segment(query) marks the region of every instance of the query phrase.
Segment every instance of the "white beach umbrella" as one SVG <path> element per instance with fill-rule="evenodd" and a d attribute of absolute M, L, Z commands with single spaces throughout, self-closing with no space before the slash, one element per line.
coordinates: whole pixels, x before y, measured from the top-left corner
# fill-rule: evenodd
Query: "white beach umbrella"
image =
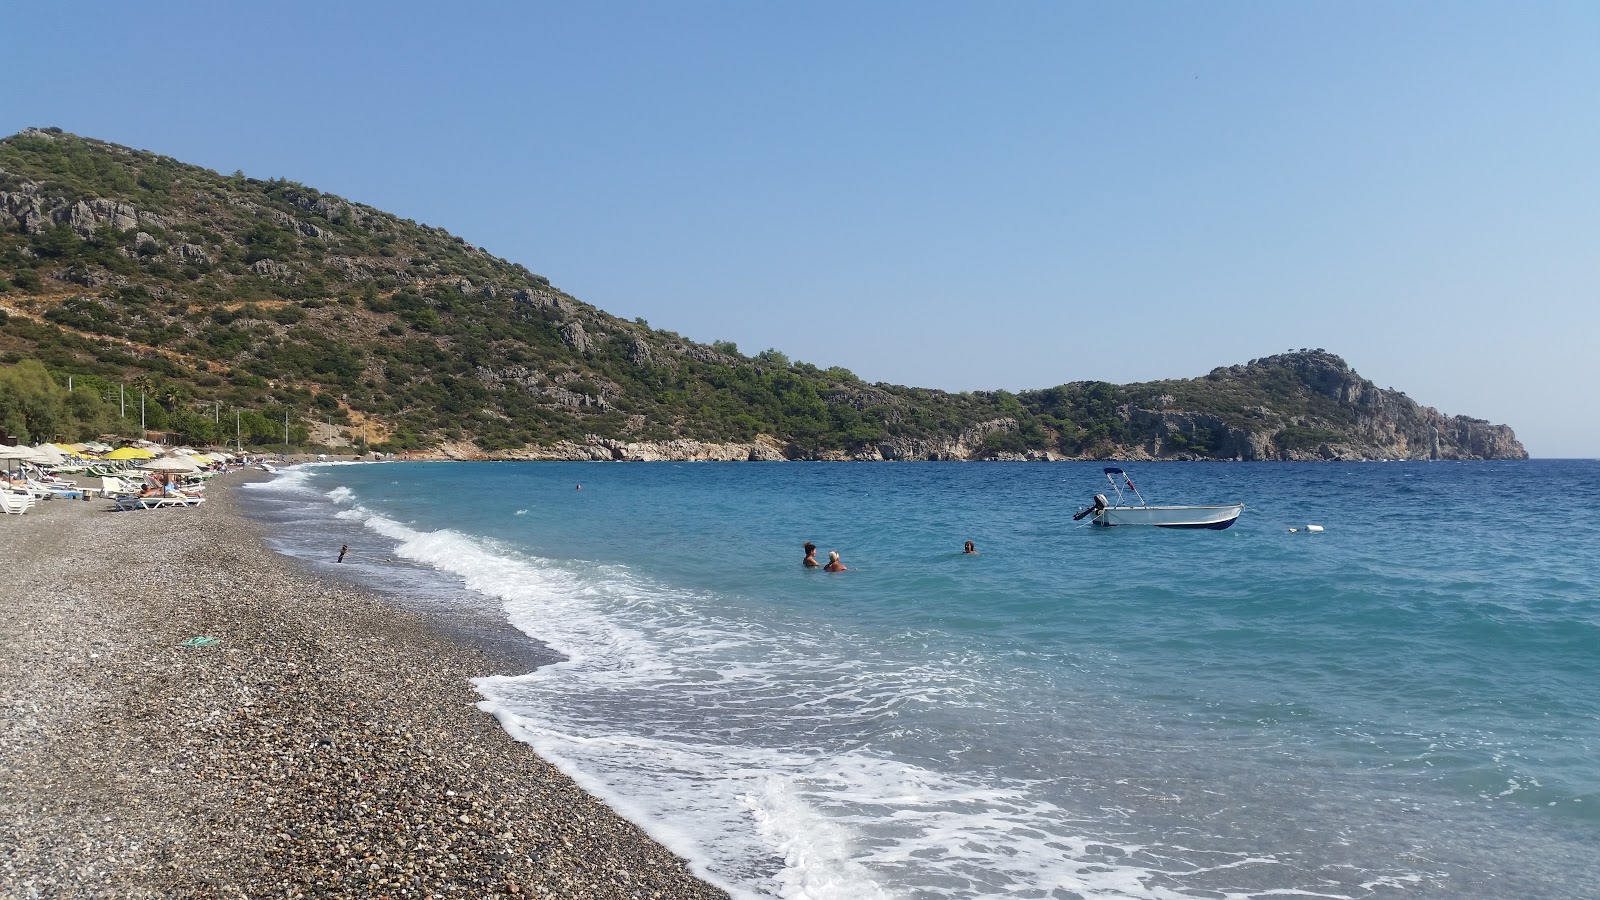
<path fill-rule="evenodd" d="M 183 457 L 176 456 L 157 458 L 145 461 L 139 465 L 140 469 L 146 471 L 191 473 L 197 471 L 197 467 L 190 461 Z"/>
<path fill-rule="evenodd" d="M 60 465 L 66 463 L 66 457 L 60 449 L 51 444 L 42 444 L 32 448 L 36 455 L 40 457 L 41 463 L 47 465 Z"/>
<path fill-rule="evenodd" d="M 37 451 L 30 447 L 24 446 L 0 446 L 0 459 L 12 459 L 37 464 L 43 464 L 48 461 Z"/>

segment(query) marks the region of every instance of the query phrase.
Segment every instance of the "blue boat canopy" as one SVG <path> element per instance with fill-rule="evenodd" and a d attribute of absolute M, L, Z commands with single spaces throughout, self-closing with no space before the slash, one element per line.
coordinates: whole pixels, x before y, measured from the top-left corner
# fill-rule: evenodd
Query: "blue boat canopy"
<path fill-rule="evenodd" d="M 1105 474 L 1125 474 L 1121 468 L 1113 467 L 1107 467 L 1103 470 Z"/>

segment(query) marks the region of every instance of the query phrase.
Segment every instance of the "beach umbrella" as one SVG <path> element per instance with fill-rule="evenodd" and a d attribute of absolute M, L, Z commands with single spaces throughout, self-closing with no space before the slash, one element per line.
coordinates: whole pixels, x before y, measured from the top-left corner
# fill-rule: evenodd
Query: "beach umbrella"
<path fill-rule="evenodd" d="M 18 446 L 14 447 L 6 446 L 0 448 L 0 461 L 13 461 L 29 463 L 36 466 L 49 464 L 47 459 L 40 453 L 27 446 Z M 20 470 L 21 466 L 13 465 L 7 465 L 7 471 Z"/>
<path fill-rule="evenodd" d="M 44 443 L 33 448 L 36 454 L 41 457 L 43 465 L 60 465 L 66 463 L 66 456 L 55 444 Z"/>
<path fill-rule="evenodd" d="M 198 468 L 186 459 L 174 456 L 153 459 L 143 463 L 139 464 L 139 468 L 144 471 L 194 473 Z"/>
<path fill-rule="evenodd" d="M 0 446 L 0 459 L 7 459 L 18 460 L 35 464 L 41 464 L 47 462 L 41 455 L 32 448 L 25 446 Z"/>
<path fill-rule="evenodd" d="M 105 459 L 114 460 L 148 459 L 154 456 L 147 451 L 137 447 L 126 446 L 115 449 L 105 454 Z"/>

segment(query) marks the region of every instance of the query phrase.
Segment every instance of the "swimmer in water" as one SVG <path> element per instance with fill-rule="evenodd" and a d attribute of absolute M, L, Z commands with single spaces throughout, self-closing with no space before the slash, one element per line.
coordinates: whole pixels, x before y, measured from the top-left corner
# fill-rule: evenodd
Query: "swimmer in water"
<path fill-rule="evenodd" d="M 803 545 L 804 555 L 802 565 L 808 568 L 821 566 L 815 557 L 817 547 L 812 543 L 808 541 Z"/>
<path fill-rule="evenodd" d="M 840 572 L 847 571 L 847 567 L 843 565 L 840 559 L 840 554 L 836 551 L 830 551 L 829 556 L 829 563 L 823 567 L 825 571 L 834 572 Z"/>

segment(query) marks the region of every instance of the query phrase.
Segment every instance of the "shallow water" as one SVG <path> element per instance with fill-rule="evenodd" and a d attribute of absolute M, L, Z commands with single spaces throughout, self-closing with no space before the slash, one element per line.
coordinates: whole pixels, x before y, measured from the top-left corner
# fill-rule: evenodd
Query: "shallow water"
<path fill-rule="evenodd" d="M 277 533 L 279 548 L 323 561 L 348 541 L 355 575 L 448 608 L 496 611 L 567 658 L 522 676 L 485 678 L 479 688 L 507 728 L 739 897 L 926 897 L 1600 896 L 1600 578 L 1596 564 L 1600 462 L 1542 461 L 1517 463 L 1165 464 L 1129 468 L 1151 503 L 1248 503 L 1240 523 L 1226 532 L 1077 528 L 1069 516 L 1106 483 L 1097 464 L 388 464 L 303 467 L 253 491 L 265 516 L 302 523 Z M 801 542 L 841 551 L 849 573 L 801 570 Z M 1323 534 L 1288 533 L 1307 522 L 1326 526 Z"/>

